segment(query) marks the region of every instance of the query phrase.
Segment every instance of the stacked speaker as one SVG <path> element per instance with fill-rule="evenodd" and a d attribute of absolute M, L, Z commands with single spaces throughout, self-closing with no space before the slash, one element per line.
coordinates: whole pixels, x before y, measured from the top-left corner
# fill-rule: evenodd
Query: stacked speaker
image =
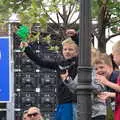
<path fill-rule="evenodd" d="M 57 77 L 56 72 L 57 71 L 44 68 L 43 68 L 37 65 L 27 57 L 25 53 L 20 51 L 19 46 L 20 41 L 18 37 L 17 38 L 16 34 L 13 35 L 14 49 L 14 72 L 14 82 L 15 100 L 15 120 L 21 120 L 22 112 L 32 106 L 36 106 L 39 107 L 42 113 L 46 120 L 52 120 L 54 116 L 54 111 L 56 104 L 56 83 Z M 38 42 L 34 42 L 30 45 L 32 45 L 33 52 L 39 56 L 39 57 L 43 57 L 43 59 L 50 59 L 48 60 L 58 59 L 58 55 L 57 53 L 53 51 L 49 51 L 47 45 L 39 42 L 37 41 Z"/>

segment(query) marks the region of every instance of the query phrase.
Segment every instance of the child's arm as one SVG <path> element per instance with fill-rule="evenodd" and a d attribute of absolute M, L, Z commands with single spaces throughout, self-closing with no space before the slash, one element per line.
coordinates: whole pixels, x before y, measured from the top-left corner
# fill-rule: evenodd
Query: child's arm
<path fill-rule="evenodd" d="M 104 92 L 106 89 L 106 87 L 102 84 L 96 80 L 96 73 L 95 69 L 93 69 L 92 74 L 92 80 L 91 84 L 93 89 L 92 91 L 94 94 L 98 94 L 100 92 Z"/>
<path fill-rule="evenodd" d="M 101 83 L 117 91 L 118 92 L 120 92 L 120 85 L 119 85 L 115 83 L 111 82 L 104 77 L 105 76 L 100 75 L 96 75 L 96 79 Z"/>
<path fill-rule="evenodd" d="M 68 71 L 67 69 L 65 74 L 61 74 L 60 76 L 63 81 L 63 83 L 71 90 L 69 91 L 75 92 L 76 89 L 78 84 L 78 75 L 76 75 L 76 76 L 73 81 L 72 78 L 68 75 Z"/>
<path fill-rule="evenodd" d="M 104 100 L 106 100 L 110 98 L 115 98 L 116 94 L 113 92 L 100 92 L 101 93 L 97 96 L 101 99 Z"/>

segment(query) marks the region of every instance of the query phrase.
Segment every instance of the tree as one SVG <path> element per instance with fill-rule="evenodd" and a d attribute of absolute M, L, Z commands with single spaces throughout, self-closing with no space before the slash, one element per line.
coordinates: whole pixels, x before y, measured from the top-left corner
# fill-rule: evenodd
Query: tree
<path fill-rule="evenodd" d="M 92 29 L 94 31 L 92 31 L 95 36 L 97 37 L 98 41 L 98 49 L 99 47 L 100 51 L 105 52 L 106 45 L 107 41 L 111 39 L 111 38 L 116 36 L 119 35 L 120 35 L 120 31 L 117 30 L 117 29 L 120 25 L 120 4 L 119 2 L 115 2 L 111 0 L 97 0 L 99 1 L 94 1 L 93 10 L 96 5 L 96 9 L 94 11 L 94 16 L 95 14 L 94 18 L 98 21 L 98 24 L 94 27 L 96 28 Z M 113 35 L 108 35 L 110 36 L 106 37 L 106 29 L 108 29 L 112 31 L 113 33 Z M 97 18 L 96 15 L 96 14 L 98 14 Z"/>
<path fill-rule="evenodd" d="M 65 38 L 64 31 L 68 28 L 76 28 L 77 31 L 79 28 L 79 10 L 80 4 L 79 6 L 79 1 L 75 0 L 4 0 L 0 1 L 0 13 L 1 11 L 0 19 L 1 23 L 4 19 L 5 22 L 12 13 L 16 13 L 19 15 L 21 23 L 29 25 L 30 28 L 33 23 L 40 23 L 40 30 L 42 31 L 46 31 L 46 29 L 49 29 L 49 31 L 61 37 L 62 35 L 62 39 L 61 40 Z M 97 37 L 98 41 L 98 45 L 99 49 L 103 52 L 105 52 L 106 44 L 109 39 L 115 36 L 120 34 L 120 32 L 116 30 L 120 25 L 120 3 L 116 1 L 110 0 L 92 0 L 92 20 L 96 20 L 97 22 L 97 24 L 96 25 L 92 25 L 92 28 L 91 33 L 92 33 Z M 106 29 L 112 30 L 112 31 L 114 34 L 107 37 L 106 34 Z M 54 13 L 54 17 L 53 15 Z M 77 29 L 76 27 L 77 25 Z"/>
<path fill-rule="evenodd" d="M 59 38 L 60 37 L 62 36 L 61 40 L 63 40 L 65 36 L 65 32 L 64 32 L 69 26 L 69 28 L 74 27 L 77 21 L 79 21 L 79 11 L 77 15 L 78 16 L 73 16 L 76 14 L 79 8 L 79 5 L 77 1 L 71 0 L 34 0 L 11 0 L 4 0 L 0 3 L 2 7 L 3 6 L 4 9 L 1 9 L 1 13 L 5 14 L 4 13 L 5 11 L 6 15 L 6 18 L 3 19 L 5 20 L 12 14 L 10 13 L 14 13 L 18 14 L 20 19 L 21 23 L 29 25 L 30 29 L 34 23 L 40 23 L 40 31 L 46 31 L 47 28 L 50 33 L 56 34 Z M 3 5 L 7 6 L 8 8 L 7 10 Z M 0 19 L 1 18 L 3 20 L 1 15 Z M 74 19 L 70 19 L 73 18 L 74 17 Z"/>

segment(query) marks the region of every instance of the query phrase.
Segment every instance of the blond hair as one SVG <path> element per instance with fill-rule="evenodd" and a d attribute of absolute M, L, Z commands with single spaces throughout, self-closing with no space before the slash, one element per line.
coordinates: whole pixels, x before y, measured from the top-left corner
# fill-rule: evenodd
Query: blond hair
<path fill-rule="evenodd" d="M 40 113 L 40 109 L 37 107 L 33 107 L 35 106 L 31 107 L 28 109 L 28 114 L 30 110 L 35 110 L 39 113 Z"/>
<path fill-rule="evenodd" d="M 100 54 L 101 52 L 97 49 L 93 47 L 91 49 L 91 57 L 92 59 Z"/>
<path fill-rule="evenodd" d="M 112 48 L 112 52 L 113 54 L 116 53 L 120 54 L 120 40 L 114 44 Z"/>
<path fill-rule="evenodd" d="M 75 41 L 71 40 L 73 39 L 69 37 L 63 41 L 62 42 L 62 46 L 64 46 L 66 44 L 74 45 L 77 52 L 79 52 L 79 48 L 77 44 L 76 45 Z"/>
<path fill-rule="evenodd" d="M 92 58 L 92 66 L 93 66 L 97 64 L 105 64 L 109 66 L 112 66 L 112 62 L 110 56 L 109 56 L 105 53 L 98 53 L 97 55 Z"/>
<path fill-rule="evenodd" d="M 62 40 L 62 45 L 67 44 L 65 43 L 73 44 L 77 44 L 71 39 L 73 38 L 68 37 L 70 38 L 68 38 L 63 41 Z"/>

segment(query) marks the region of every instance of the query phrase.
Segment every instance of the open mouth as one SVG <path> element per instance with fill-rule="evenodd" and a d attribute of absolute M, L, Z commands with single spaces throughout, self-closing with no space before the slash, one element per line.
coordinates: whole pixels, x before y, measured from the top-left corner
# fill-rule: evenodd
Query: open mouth
<path fill-rule="evenodd" d="M 106 72 L 100 72 L 97 74 L 102 75 L 103 75 L 104 77 L 105 73 Z"/>

